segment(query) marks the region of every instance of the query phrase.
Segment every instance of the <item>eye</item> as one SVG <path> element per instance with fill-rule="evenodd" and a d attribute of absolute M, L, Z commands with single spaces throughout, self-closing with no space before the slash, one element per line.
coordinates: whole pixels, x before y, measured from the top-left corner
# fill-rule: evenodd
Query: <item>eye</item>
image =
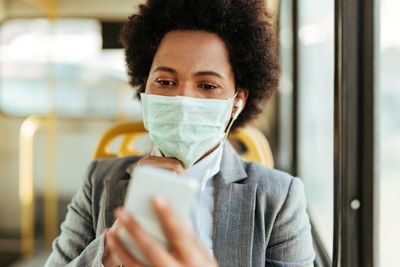
<path fill-rule="evenodd" d="M 219 88 L 220 86 L 214 84 L 208 83 L 202 83 L 198 85 L 201 89 L 207 90 L 211 90 Z"/>
<path fill-rule="evenodd" d="M 171 87 L 175 85 L 175 81 L 171 80 L 169 80 L 157 79 L 156 81 L 155 79 L 155 84 L 156 82 L 159 86 L 164 87 Z"/>

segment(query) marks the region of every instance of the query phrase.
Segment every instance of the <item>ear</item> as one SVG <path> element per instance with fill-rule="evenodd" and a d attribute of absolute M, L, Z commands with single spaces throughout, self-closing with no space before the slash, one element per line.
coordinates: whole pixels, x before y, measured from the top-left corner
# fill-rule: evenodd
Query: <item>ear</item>
<path fill-rule="evenodd" d="M 249 93 L 248 89 L 245 89 L 241 88 L 237 93 L 236 97 L 234 101 L 232 113 L 232 116 L 237 118 L 237 117 L 243 110 L 246 104 L 246 103 Z"/>

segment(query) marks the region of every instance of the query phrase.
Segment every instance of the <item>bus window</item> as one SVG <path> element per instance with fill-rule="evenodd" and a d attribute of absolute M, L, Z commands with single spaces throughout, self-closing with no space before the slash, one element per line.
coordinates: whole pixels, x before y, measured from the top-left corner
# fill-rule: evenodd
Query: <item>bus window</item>
<path fill-rule="evenodd" d="M 298 17 L 298 92 L 298 152 L 297 156 L 298 168 L 298 176 L 304 180 L 308 203 L 308 207 L 313 226 L 330 256 L 332 256 L 333 232 L 333 129 L 334 91 L 334 1 L 304 0 L 306 1 L 298 1 Z"/>
<path fill-rule="evenodd" d="M 52 22 L 45 19 L 12 19 L 1 24 L 0 41 L 0 61 L 1 67 L 0 108 L 2 113 L 12 116 L 43 115 L 54 112 L 61 117 L 77 118 L 82 117 L 113 118 L 117 116 L 122 117 L 130 117 L 134 114 L 140 114 L 138 101 L 132 103 L 133 92 L 127 82 L 122 49 L 116 49 L 102 50 L 101 27 L 99 21 L 88 19 L 62 19 Z"/>
<path fill-rule="evenodd" d="M 400 154 L 400 78 L 399 73 L 400 51 L 400 36 L 397 34 L 400 23 L 399 13 L 400 11 L 400 3 L 396 0 L 381 0 L 381 23 L 380 30 L 381 38 L 380 51 L 376 52 L 380 60 L 379 65 L 381 69 L 377 69 L 378 78 L 377 95 L 378 99 L 377 104 L 377 119 L 376 126 L 378 130 L 376 141 L 378 145 L 378 155 L 377 159 L 379 163 L 378 168 L 380 184 L 379 224 L 380 244 L 380 266 L 398 266 L 398 254 L 399 249 L 398 240 L 400 240 L 400 199 L 399 195 L 400 189 L 400 168 L 399 164 Z"/>
<path fill-rule="evenodd" d="M 293 36 L 293 5 L 292 1 L 282 1 L 280 7 L 279 29 L 280 31 L 280 53 L 282 73 L 280 82 L 278 112 L 279 116 L 278 131 L 278 150 L 276 156 L 278 167 L 280 169 L 288 172 L 294 174 L 294 163 L 295 159 L 293 146 L 294 146 L 293 138 L 294 134 L 293 123 L 294 84 L 293 78 L 294 70 L 294 55 L 293 51 L 294 47 Z"/>

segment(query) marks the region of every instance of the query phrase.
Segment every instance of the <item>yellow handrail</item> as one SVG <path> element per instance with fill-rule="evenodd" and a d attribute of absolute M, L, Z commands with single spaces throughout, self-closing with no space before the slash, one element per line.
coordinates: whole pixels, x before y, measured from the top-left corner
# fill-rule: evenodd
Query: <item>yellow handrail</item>
<path fill-rule="evenodd" d="M 121 123 L 110 129 L 103 135 L 100 141 L 97 146 L 94 156 L 95 159 L 100 158 L 105 158 L 122 156 L 132 154 L 140 154 L 140 152 L 133 150 L 128 150 L 127 146 L 130 142 L 132 140 L 136 137 L 139 132 L 147 133 L 142 122 L 127 122 L 125 123 Z M 117 154 L 111 152 L 107 150 L 110 144 L 114 141 L 117 136 L 123 136 L 123 141 L 121 142 L 120 149 Z"/>
<path fill-rule="evenodd" d="M 45 130 L 47 134 L 46 160 L 47 164 L 45 181 L 44 202 L 44 231 L 46 244 L 50 244 L 56 235 L 57 231 L 57 193 L 55 181 L 55 152 L 56 134 L 57 133 L 55 116 L 51 116 L 44 118 L 40 118 L 36 116 L 29 116 L 22 124 L 20 130 L 19 183 L 19 196 L 21 204 L 21 252 L 24 257 L 29 257 L 33 256 L 34 250 L 34 241 L 35 237 L 34 228 L 35 215 L 34 194 L 34 142 L 36 133 L 40 130 Z"/>
<path fill-rule="evenodd" d="M 40 8 L 41 9 L 45 12 L 46 12 L 47 18 L 51 20 L 54 20 L 59 17 L 58 10 L 58 5 L 56 0 L 23 0 L 27 3 Z"/>
<path fill-rule="evenodd" d="M 35 134 L 41 123 L 42 122 L 35 117 L 30 117 L 23 122 L 20 129 L 20 153 L 19 170 L 20 174 L 19 179 L 19 196 L 21 204 L 21 251 L 24 256 L 28 257 L 33 256 L 34 246 L 34 205 L 33 174 L 33 141 Z"/>

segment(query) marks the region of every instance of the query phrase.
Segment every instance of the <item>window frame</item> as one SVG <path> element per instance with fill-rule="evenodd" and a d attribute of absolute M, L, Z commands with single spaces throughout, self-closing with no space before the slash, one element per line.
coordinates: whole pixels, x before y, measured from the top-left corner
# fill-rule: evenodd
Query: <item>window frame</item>
<path fill-rule="evenodd" d="M 376 251 L 377 233 L 376 213 L 377 201 L 377 191 L 375 169 L 374 115 L 375 73 L 374 69 L 376 40 L 375 36 L 378 22 L 377 15 L 376 1 L 372 0 L 355 1 L 335 0 L 335 86 L 334 167 L 334 239 L 333 266 L 361 266 L 366 267 L 377 266 L 377 255 Z"/>
<path fill-rule="evenodd" d="M 299 93 L 300 87 L 299 78 L 300 70 L 299 35 L 298 35 L 300 27 L 299 18 L 299 0 L 292 0 L 292 27 L 293 50 L 292 54 L 293 58 L 293 75 L 292 79 L 293 83 L 292 116 L 292 130 L 293 128 L 292 145 L 293 156 L 292 163 L 292 171 L 293 175 L 298 176 L 299 168 L 299 136 L 300 106 L 299 108 L 300 102 Z M 332 261 L 326 248 L 319 236 L 318 232 L 317 232 L 313 222 L 313 218 L 310 218 L 312 227 L 313 244 L 315 249 L 316 257 L 314 265 L 318 267 L 325 267 L 332 266 Z"/>
<path fill-rule="evenodd" d="M 379 0 L 361 0 L 355 1 L 335 0 L 335 13 L 334 30 L 335 34 L 334 113 L 334 231 L 333 258 L 330 258 L 324 245 L 321 241 L 317 232 L 313 229 L 314 246 L 316 251 L 317 257 L 315 262 L 316 266 L 362 266 L 370 267 L 378 265 L 377 249 L 378 235 L 377 213 L 378 201 L 378 191 L 376 171 L 374 167 L 375 159 L 374 121 L 375 93 L 375 53 L 377 45 L 377 36 L 379 21 Z M 292 35 L 293 41 L 292 62 L 293 66 L 292 77 L 293 86 L 292 99 L 292 147 L 293 157 L 290 171 L 294 175 L 298 174 L 299 149 L 298 145 L 299 131 L 299 79 L 299 40 L 298 33 L 299 29 L 298 10 L 299 0 L 292 0 Z"/>

